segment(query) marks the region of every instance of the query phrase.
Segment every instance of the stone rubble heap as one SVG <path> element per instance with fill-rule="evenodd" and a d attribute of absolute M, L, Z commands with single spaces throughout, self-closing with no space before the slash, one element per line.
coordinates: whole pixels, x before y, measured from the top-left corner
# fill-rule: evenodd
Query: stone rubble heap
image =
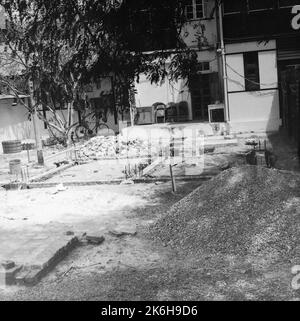
<path fill-rule="evenodd" d="M 148 155 L 148 143 L 140 139 L 128 140 L 124 140 L 119 136 L 108 136 L 106 137 L 102 136 L 98 136 L 91 139 L 82 146 L 79 150 L 77 155 L 80 160 L 92 160 L 110 158 L 114 158 L 139 157 Z"/>

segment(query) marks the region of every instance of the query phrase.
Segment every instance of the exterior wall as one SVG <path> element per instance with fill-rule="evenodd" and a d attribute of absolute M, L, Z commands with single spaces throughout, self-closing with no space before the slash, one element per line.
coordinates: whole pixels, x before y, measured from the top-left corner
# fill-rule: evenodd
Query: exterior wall
<path fill-rule="evenodd" d="M 165 104 L 172 102 L 177 103 L 183 101 L 188 102 L 189 120 L 193 120 L 191 100 L 191 95 L 188 87 L 186 84 L 186 79 L 182 79 L 176 82 L 169 83 L 167 79 L 164 83 L 158 85 L 152 84 L 147 80 L 145 75 L 140 75 L 139 83 L 135 82 L 135 87 L 137 91 L 136 98 L 136 102 L 137 108 L 142 107 L 149 107 L 157 102 L 161 102 Z M 198 51 L 198 58 L 199 62 L 210 62 L 210 72 L 218 72 L 218 62 L 216 58 L 216 53 L 215 49 L 217 36 L 216 22 L 215 18 L 211 19 L 192 20 L 186 23 L 182 30 L 181 34 L 182 38 L 187 45 L 192 48 L 198 48 L 197 41 L 197 34 L 201 33 L 201 28 L 200 24 L 204 26 L 204 31 L 202 41 L 207 42 L 202 51 Z M 214 7 L 214 1 L 210 0 L 207 5 L 207 12 L 210 13 Z"/>
<path fill-rule="evenodd" d="M 226 44 L 226 54 L 230 54 L 237 53 L 254 51 L 273 50 L 271 49 L 276 50 L 276 42 L 275 40 L 271 40 L 267 42 L 260 42 L 256 41 L 248 42 L 242 42 L 230 44 Z"/>
<path fill-rule="evenodd" d="M 281 121 L 279 115 L 279 97 L 278 90 L 271 90 L 269 91 L 262 91 L 246 92 L 235 94 L 229 94 L 230 127 L 232 132 L 249 132 L 254 131 L 259 132 L 278 131 Z"/>
<path fill-rule="evenodd" d="M 224 34 L 225 40 L 227 39 L 233 42 L 235 41 L 239 42 L 243 39 L 263 40 L 278 37 L 285 37 L 288 35 L 295 35 L 299 34 L 299 30 L 295 30 L 292 26 L 292 21 L 296 14 L 292 14 L 292 7 L 295 5 L 299 5 L 299 0 L 288 0 L 285 6 L 284 1 L 258 1 L 264 4 L 266 9 L 251 11 L 247 10 L 247 0 L 243 0 L 235 1 L 235 4 L 240 3 L 240 8 L 233 13 L 226 13 L 226 2 L 231 2 L 227 0 L 225 3 L 224 28 Z M 278 6 L 282 2 L 282 7 Z"/>
<path fill-rule="evenodd" d="M 154 103 L 159 102 L 166 104 L 170 102 L 174 102 L 187 101 L 189 108 L 189 118 L 191 121 L 192 117 L 191 100 L 189 93 L 188 87 L 185 85 L 186 81 L 184 80 L 180 80 L 176 82 L 169 83 L 167 79 L 162 85 L 151 84 L 149 80 L 147 80 L 145 75 L 141 75 L 139 83 L 134 84 L 137 91 L 136 100 L 136 104 L 137 108 L 142 107 L 151 107 Z"/>
<path fill-rule="evenodd" d="M 38 132 L 41 139 L 47 138 L 51 136 L 51 132 L 46 128 L 44 122 L 40 120 L 38 120 L 37 123 Z M 62 119 L 67 119 L 67 110 L 60 110 L 56 111 L 57 115 Z M 74 122 L 78 122 L 78 113 L 76 112 L 74 112 Z M 46 112 L 46 118 L 48 119 L 52 117 L 53 117 L 52 113 L 48 112 Z M 55 129 L 52 128 L 52 132 L 56 133 Z M 57 134 L 59 135 L 58 132 Z"/>
<path fill-rule="evenodd" d="M 89 99 L 96 98 L 100 97 L 102 93 L 107 94 L 111 93 L 112 89 L 111 77 L 105 77 L 100 79 L 97 83 L 92 83 L 88 85 L 86 89 L 86 93 Z M 116 133 L 119 132 L 119 124 L 121 116 L 118 114 L 118 122 L 116 125 L 113 111 L 108 111 L 107 116 L 107 121 L 106 123 L 109 127 L 112 130 Z M 39 128 L 41 136 L 49 136 L 48 130 L 44 128 L 44 123 L 40 121 Z M 62 119 L 67 119 L 67 110 L 58 111 L 58 113 Z M 74 111 L 73 118 L 76 123 L 79 121 L 79 115 L 77 111 Z M 130 118 L 127 114 L 123 116 L 125 121 Z M 51 113 L 47 111 L 47 117 L 51 117 Z M 87 114 L 91 112 L 88 109 Z M 89 119 L 92 121 L 94 121 L 93 119 Z"/>
<path fill-rule="evenodd" d="M 0 102 L 0 142 L 7 140 L 35 140 L 33 122 L 28 119 L 28 112 L 24 106 L 20 104 L 12 106 L 13 99 L 2 99 Z M 49 137 L 49 133 L 48 129 L 45 129 L 44 122 L 38 119 L 36 123 L 40 138 L 44 138 Z M 67 111 L 58 111 L 58 114 L 63 118 L 67 116 Z M 51 113 L 47 112 L 47 117 L 51 117 Z M 78 119 L 75 114 L 75 120 Z"/>
<path fill-rule="evenodd" d="M 281 124 L 279 102 L 278 79 L 276 41 L 271 41 L 265 44 L 256 42 L 228 44 L 226 46 L 226 58 L 228 82 L 229 115 L 231 131 L 236 132 L 267 131 L 277 131 Z M 258 53 L 260 84 L 260 90 L 254 91 L 246 91 L 245 87 L 244 62 L 243 53 L 253 51 L 259 52 Z"/>
<path fill-rule="evenodd" d="M 23 105 L 19 104 L 12 107 L 13 99 L 0 99 L 0 143 L 5 140 L 12 140 L 19 139 L 21 140 L 34 139 L 33 122 L 28 120 L 28 113 L 26 109 Z M 102 79 L 100 84 L 94 84 L 90 85 L 90 90 L 87 94 L 89 98 L 95 98 L 100 97 L 101 92 L 109 92 L 112 88 L 109 78 Z M 115 119 L 113 113 L 108 112 L 107 117 L 107 126 L 115 132 L 119 132 L 120 115 L 118 115 L 118 124 L 115 124 Z M 50 136 L 50 132 L 45 126 L 43 121 L 37 119 L 37 126 L 40 138 L 46 138 Z M 67 110 L 62 110 L 57 112 L 62 119 L 67 119 Z M 77 111 L 74 111 L 73 119 L 77 123 L 79 119 Z M 46 117 L 48 118 L 52 117 L 51 112 L 46 112 Z M 125 122 L 130 117 L 126 114 L 124 118 Z"/>
<path fill-rule="evenodd" d="M 28 119 L 28 112 L 24 106 L 20 104 L 12 106 L 13 99 L 2 99 L 0 102 L 0 142 L 7 140 L 35 140 L 33 122 Z M 45 129 L 44 122 L 38 119 L 36 123 L 40 138 L 44 138 L 49 137 L 49 133 L 48 129 Z M 58 111 L 58 113 L 62 118 L 66 117 L 67 111 Z M 51 117 L 51 114 L 47 112 L 47 117 Z M 0 153 L 2 150 L 0 147 Z M 76 114 L 75 117 L 76 120 Z"/>
<path fill-rule="evenodd" d="M 136 98 L 136 102 L 137 108 L 142 107 L 148 107 L 152 106 L 155 102 L 162 102 L 165 104 L 172 102 L 177 103 L 183 101 L 188 102 L 189 116 L 189 120 L 193 120 L 192 112 L 191 97 L 189 89 L 186 83 L 186 79 L 181 79 L 176 82 L 170 82 L 166 80 L 161 84 L 151 84 L 149 80 L 147 80 L 145 75 L 140 75 L 139 83 L 135 82 L 135 87 L 137 91 Z M 218 72 L 218 64 L 216 59 L 216 55 L 215 51 L 211 50 L 198 51 L 198 58 L 199 62 L 204 61 L 202 62 L 209 61 L 210 63 L 210 72 Z"/>
<path fill-rule="evenodd" d="M 89 85 L 90 89 L 87 93 L 87 95 L 89 99 L 93 98 L 97 98 L 101 96 L 101 93 L 105 93 L 107 94 L 111 92 L 112 92 L 113 88 L 112 87 L 111 77 L 104 77 L 106 78 L 101 78 L 98 83 L 94 83 Z M 119 125 L 115 124 L 115 120 L 113 112 L 108 111 L 107 116 L 107 123 L 106 123 L 109 127 L 111 129 L 115 131 L 113 132 L 118 132 L 119 130 Z"/>
<path fill-rule="evenodd" d="M 18 139 L 23 140 L 30 139 L 34 139 L 34 135 L 33 126 L 32 122 L 28 120 L 28 113 L 26 109 L 23 105 L 19 104 L 15 106 L 12 106 L 13 99 L 1 99 L 0 102 L 0 142 L 7 140 L 13 140 Z"/>
<path fill-rule="evenodd" d="M 203 40 L 207 41 L 207 45 L 214 47 L 217 41 L 217 27 L 215 18 L 215 14 L 213 19 L 191 20 L 185 24 L 182 29 L 181 35 L 183 39 L 188 46 L 197 48 L 197 43 L 196 41 L 197 35 L 201 34 L 202 32 L 200 24 L 204 27 Z M 214 11 L 215 1 L 211 0 L 207 0 L 207 8 L 206 12 L 208 16 L 209 14 Z"/>

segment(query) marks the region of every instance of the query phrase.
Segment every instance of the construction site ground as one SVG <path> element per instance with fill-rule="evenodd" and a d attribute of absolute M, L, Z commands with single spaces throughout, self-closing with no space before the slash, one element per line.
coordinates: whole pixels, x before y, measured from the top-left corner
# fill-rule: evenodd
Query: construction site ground
<path fill-rule="evenodd" d="M 70 188 L 57 194 L 52 194 L 52 188 L 17 191 L 13 192 L 1 191 L 2 207 L 6 216 L 1 217 L 1 259 L 17 259 L 14 255 L 17 248 L 19 254 L 17 263 L 36 264 L 36 260 L 45 245 L 66 238 L 66 232 L 73 232 L 77 235 L 87 234 L 106 237 L 104 243 L 97 245 L 82 244 L 76 249 L 47 276 L 37 285 L 31 288 L 19 286 L 4 287 L 0 291 L 1 300 L 20 299 L 91 299 L 96 298 L 94 291 L 99 292 L 106 288 L 104 284 L 97 284 L 95 273 L 100 276 L 121 270 L 120 281 L 122 280 L 122 271 L 127 270 L 131 272 L 134 268 L 151 269 L 157 264 L 162 264 L 161 259 L 165 260 L 166 249 L 162 247 L 157 248 L 144 238 L 143 231 L 145 226 L 154 222 L 157 216 L 164 212 L 173 204 L 199 185 L 199 182 L 187 183 L 179 182 L 178 187 L 178 192 L 175 196 L 171 191 L 171 187 L 169 183 L 110 186 L 105 185 L 99 186 Z M 125 231 L 135 231 L 129 236 L 115 236 L 109 232 L 114 230 Z M 81 280 L 85 283 L 86 289 L 82 288 L 76 276 L 78 272 L 86 274 Z M 70 277 L 74 279 L 67 289 L 64 284 L 70 281 Z M 65 290 L 61 292 L 60 286 L 64 286 Z M 53 291 L 49 288 L 55 284 Z M 88 274 L 92 278 L 85 278 Z"/>
<path fill-rule="evenodd" d="M 11 154 L 4 154 L 0 152 L 0 185 L 10 184 L 10 183 L 21 180 L 21 175 L 10 174 L 9 163 L 11 160 L 18 159 L 21 161 L 21 165 L 24 169 L 28 176 L 28 180 L 33 179 L 42 175 L 52 170 L 54 170 L 58 167 L 55 163 L 68 160 L 66 161 L 70 162 L 70 154 L 68 151 L 71 149 L 59 145 L 57 146 L 43 148 L 44 166 L 37 164 L 37 152 L 35 149 L 27 151 L 23 151 L 19 153 Z"/>
<path fill-rule="evenodd" d="M 30 224 L 32 228 L 38 227 L 36 237 L 41 226 L 56 226 L 55 235 L 62 235 L 69 230 L 79 233 L 85 232 L 104 236 L 105 240 L 101 245 L 82 244 L 74 250 L 50 273 L 34 287 L 11 286 L 0 289 L 0 300 L 299 300 L 298 293 L 291 288 L 292 277 L 290 264 L 275 266 L 266 270 L 253 273 L 243 260 L 235 260 L 231 255 L 208 255 L 195 257 L 186 253 L 180 253 L 149 238 L 147 227 L 163 216 L 174 203 L 196 188 L 198 183 L 180 183 L 177 195 L 170 192 L 170 183 L 124 186 L 107 186 L 71 188 L 54 196 L 49 196 L 50 190 L 19 191 L 7 196 L 7 209 L 15 220 L 11 221 L 2 220 L 1 235 L 8 240 L 12 238 L 10 227 L 12 223 L 16 235 L 23 232 Z M 117 235 L 109 232 L 117 229 L 121 231 L 136 230 L 137 234 Z M 19 241 L 20 248 L 27 246 Z M 25 216 L 27 221 L 19 220 Z"/>
<path fill-rule="evenodd" d="M 12 259 L 19 264 L 34 265 L 45 260 L 45 256 L 49 255 L 72 238 L 68 232 L 80 236 L 84 233 L 105 237 L 103 244 L 95 245 L 83 242 L 34 287 L 12 286 L 0 288 L 0 300 L 7 300 L 299 300 L 299 293 L 291 288 L 291 264 L 285 264 L 252 274 L 244 261 L 234 261 L 231 256 L 210 255 L 196 258 L 176 251 L 165 245 L 149 238 L 148 227 L 166 214 L 170 207 L 203 183 L 197 180 L 187 182 L 177 181 L 177 194 L 172 193 L 170 182 L 145 184 L 125 185 L 78 186 L 60 190 L 55 187 L 38 189 L 12 191 L 0 190 L 1 260 Z M 116 171 L 114 165 L 103 167 L 99 161 L 73 167 L 46 181 L 62 183 L 72 180 L 77 181 L 100 179 L 109 179 L 113 177 L 122 177 L 122 166 Z M 214 153 L 217 163 L 211 164 L 216 168 L 228 163 L 232 166 L 239 166 L 245 163 L 243 153 L 248 149 L 244 145 L 244 141 L 242 137 L 238 146 L 218 147 Z M 277 156 L 277 164 L 280 169 L 299 171 L 293 145 L 286 144 L 276 135 L 270 141 Z M 167 170 L 162 166 L 156 169 L 154 175 L 167 175 Z M 180 165 L 177 174 L 181 175 L 184 166 Z M 118 235 L 114 230 L 121 231 Z"/>

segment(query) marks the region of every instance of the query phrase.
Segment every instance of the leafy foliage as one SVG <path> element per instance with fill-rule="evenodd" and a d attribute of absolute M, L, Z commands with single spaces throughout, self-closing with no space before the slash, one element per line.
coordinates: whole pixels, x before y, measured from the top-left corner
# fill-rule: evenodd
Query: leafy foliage
<path fill-rule="evenodd" d="M 112 76 L 114 81 L 116 107 L 121 114 L 129 107 L 129 92 L 135 79 L 139 80 L 139 75 L 144 72 L 151 81 L 157 83 L 168 77 L 174 80 L 187 77 L 194 69 L 197 59 L 195 51 L 187 47 L 181 36 L 181 30 L 186 20 L 184 10 L 185 0 L 162 0 L 158 1 L 148 0 L 7 0 L 0 0 L 0 4 L 4 7 L 8 17 L 8 26 L 4 36 L 9 47 L 11 56 L 18 61 L 24 70 L 22 74 L 25 79 L 32 79 L 34 83 L 36 103 L 54 113 L 59 106 L 67 105 L 70 110 L 77 105 L 84 95 L 84 84 L 92 82 L 102 76 Z M 144 39 L 145 44 L 150 44 L 154 50 L 150 53 L 144 51 L 146 47 L 137 45 Z M 73 124 L 55 120 L 62 125 L 65 135 Z M 117 110 L 114 110 L 115 118 L 117 118 Z"/>

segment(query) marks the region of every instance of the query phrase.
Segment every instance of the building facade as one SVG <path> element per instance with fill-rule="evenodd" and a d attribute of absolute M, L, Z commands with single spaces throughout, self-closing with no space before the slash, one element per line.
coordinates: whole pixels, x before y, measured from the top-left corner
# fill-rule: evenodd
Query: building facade
<path fill-rule="evenodd" d="M 263 132 L 278 131 L 282 123 L 282 91 L 281 74 L 288 68 L 298 68 L 300 61 L 300 5 L 298 0 L 252 0 L 196 1 L 187 1 L 186 15 L 189 20 L 182 29 L 182 37 L 189 47 L 194 47 L 198 55 L 198 60 L 203 69 L 187 88 L 185 78 L 176 83 L 165 83 L 158 85 L 151 85 L 149 81 L 142 77 L 140 82 L 136 84 L 137 92 L 137 107 L 143 107 L 150 106 L 157 101 L 165 103 L 183 101 L 187 103 L 189 112 L 188 121 L 208 122 L 208 105 L 220 102 L 224 103 L 224 117 L 231 133 L 265 131 Z M 197 29 L 202 25 L 204 45 L 200 50 L 196 45 Z M 222 39 L 224 43 L 224 50 L 222 50 Z M 225 58 L 222 60 L 222 52 Z"/>
<path fill-rule="evenodd" d="M 215 9 L 215 0 L 190 0 L 186 2 L 185 12 L 187 21 L 182 28 L 181 33 L 181 38 L 189 48 L 197 51 L 198 61 L 198 73 L 189 80 L 189 87 L 187 84 L 187 78 L 172 82 L 167 80 L 159 84 L 153 84 L 147 79 L 145 75 L 141 75 L 140 79 L 135 85 L 137 91 L 136 100 L 136 104 L 137 108 L 142 108 L 149 107 L 155 103 L 160 102 L 166 105 L 169 103 L 180 103 L 188 107 L 188 112 L 186 120 L 208 122 L 208 105 L 217 102 L 221 99 L 221 93 L 219 73 L 220 66 L 219 58 L 217 52 L 218 33 L 217 28 L 217 13 Z M 150 116 L 146 121 L 151 122 Z M 171 50 L 176 48 L 167 48 Z"/>
<path fill-rule="evenodd" d="M 287 70 L 300 68 L 300 0 L 186 0 L 185 5 L 186 22 L 181 30 L 181 37 L 188 47 L 197 52 L 198 62 L 198 74 L 190 78 L 187 86 L 187 79 L 181 79 L 175 82 L 165 81 L 159 84 L 152 84 L 143 74 L 135 85 L 136 92 L 135 99 L 137 110 L 145 110 L 139 120 L 139 124 L 155 123 L 152 105 L 159 102 L 165 104 L 176 103 L 187 108 L 187 113 L 180 121 L 192 121 L 206 124 L 217 120 L 209 118 L 209 105 L 224 106 L 223 115 L 216 122 L 226 122 L 231 133 L 265 131 L 276 131 L 285 124 L 284 93 L 282 78 Z M 149 28 L 158 21 L 155 17 L 166 13 L 143 9 L 141 0 L 127 0 L 131 8 L 136 8 L 128 25 L 128 32 L 132 32 L 130 38 L 132 49 L 147 52 L 158 50 L 172 50 L 176 48 L 174 30 L 167 29 L 168 23 L 155 29 L 155 34 L 150 36 Z M 28 114 L 22 106 L 15 106 L 12 98 L 5 96 L 0 101 L 0 140 L 20 138 L 33 138 L 32 124 L 28 118 Z M 116 110 L 116 97 L 110 76 L 101 78 L 99 82 L 91 84 L 87 94 L 92 104 L 102 106 L 104 100 L 110 104 L 109 110 Z M 107 125 L 116 132 L 120 130 L 119 125 L 120 121 L 129 122 L 129 114 L 122 115 L 117 112 L 107 112 Z M 40 134 L 45 136 L 49 133 L 44 123 L 39 121 Z M 4 28 L 5 21 L 0 19 L 0 27 Z M 76 120 L 80 119 L 80 115 L 76 111 Z M 165 20 L 160 18 L 159 23 Z"/>
<path fill-rule="evenodd" d="M 223 4 L 223 21 L 228 89 L 228 103 L 230 128 L 232 132 L 255 131 L 277 131 L 282 124 L 283 107 L 282 100 L 282 89 L 281 75 L 288 68 L 298 68 L 300 64 L 300 32 L 297 26 L 297 13 L 300 12 L 299 1 L 295 0 L 225 0 Z"/>

